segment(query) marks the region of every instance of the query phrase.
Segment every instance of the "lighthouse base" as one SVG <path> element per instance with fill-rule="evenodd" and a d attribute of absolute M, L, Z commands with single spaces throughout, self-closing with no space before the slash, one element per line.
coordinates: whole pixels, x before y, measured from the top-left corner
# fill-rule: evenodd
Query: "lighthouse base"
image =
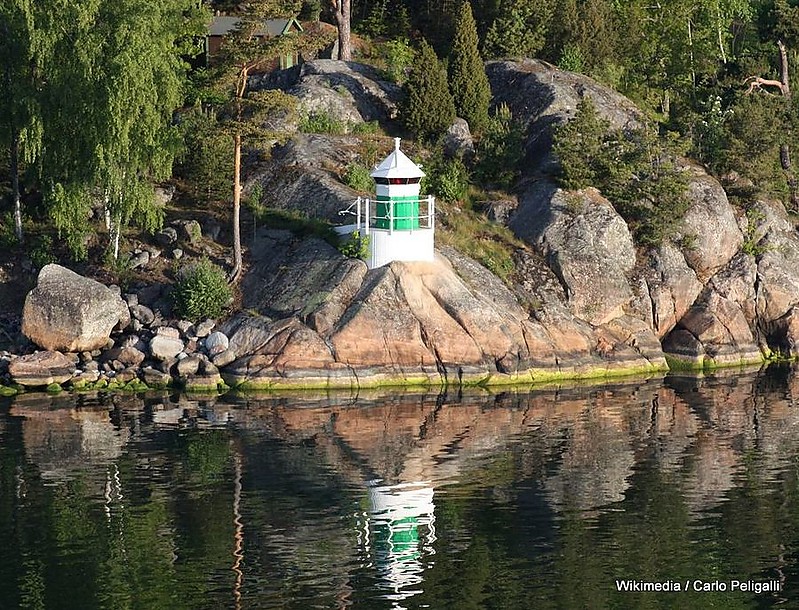
<path fill-rule="evenodd" d="M 369 232 L 369 248 L 370 254 L 366 264 L 371 269 L 383 266 L 393 261 L 434 261 L 434 229 L 421 229 L 410 231 L 396 230 L 392 231 L 371 228 Z"/>

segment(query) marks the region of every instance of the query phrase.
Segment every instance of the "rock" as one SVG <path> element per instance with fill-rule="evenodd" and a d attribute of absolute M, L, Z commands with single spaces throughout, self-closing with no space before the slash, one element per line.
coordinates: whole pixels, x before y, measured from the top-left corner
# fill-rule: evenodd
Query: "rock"
<path fill-rule="evenodd" d="M 362 261 L 347 258 L 326 242 L 316 237 L 299 242 L 287 240 L 286 235 L 265 231 L 260 231 L 251 250 L 251 262 L 250 271 L 242 282 L 242 300 L 244 308 L 286 317 L 297 316 L 319 332 L 326 333 L 344 312 L 359 289 L 368 269 Z M 241 357 L 248 352 L 236 349 Z"/>
<path fill-rule="evenodd" d="M 566 289 L 570 308 L 576 316 L 593 324 L 601 324 L 621 315 L 633 296 L 627 277 L 635 265 L 636 257 L 632 237 L 626 224 L 609 203 L 593 188 L 572 192 L 564 191 L 540 180 L 521 196 L 519 206 L 510 224 L 512 231 L 539 249 Z"/>
<path fill-rule="evenodd" d="M 334 138 L 322 135 L 298 133 L 286 143 L 273 148 L 269 161 L 254 168 L 246 185 L 249 190 L 257 184 L 262 191 L 268 194 L 268 205 L 277 209 L 296 210 L 311 217 L 327 220 L 335 224 L 343 222 L 339 212 L 348 207 L 360 194 L 338 180 L 338 174 L 330 171 L 332 167 L 341 168 L 342 174 L 348 165 L 359 159 L 360 138 L 353 136 L 341 136 Z"/>
<path fill-rule="evenodd" d="M 477 204 L 480 208 L 484 209 L 488 219 L 499 224 L 507 225 L 512 215 L 516 210 L 518 206 L 518 201 L 514 199 L 504 199 L 485 202 Z"/>
<path fill-rule="evenodd" d="M 50 351 L 88 351 L 102 347 L 108 341 L 111 331 L 116 327 L 124 328 L 131 322 L 127 305 L 120 297 L 98 282 L 81 276 L 63 267 L 51 264 L 44 267 L 39 274 L 37 286 L 27 295 L 23 312 L 22 333 L 38 345 Z"/>
<path fill-rule="evenodd" d="M 139 321 L 142 325 L 147 326 L 153 323 L 155 316 L 153 311 L 148 307 L 144 305 L 135 305 L 129 308 L 133 318 Z"/>
<path fill-rule="evenodd" d="M 155 331 L 156 336 L 166 337 L 174 339 L 180 339 L 180 331 L 176 328 L 168 326 L 159 326 Z"/>
<path fill-rule="evenodd" d="M 146 267 L 150 260 L 150 253 L 146 250 L 134 254 L 130 259 L 128 265 L 131 270 Z"/>
<path fill-rule="evenodd" d="M 73 359 L 58 351 L 43 351 L 28 355 L 20 356 L 9 363 L 9 373 L 15 383 L 28 387 L 46 386 L 54 383 L 63 384 L 72 378 L 76 370 L 75 363 Z"/>
<path fill-rule="evenodd" d="M 172 258 L 176 260 L 180 260 L 183 256 L 184 253 L 182 249 L 178 248 L 176 248 L 171 251 Z"/>
<path fill-rule="evenodd" d="M 138 378 L 138 370 L 134 368 L 124 368 L 117 371 L 115 377 L 115 382 L 122 384 L 126 384 Z"/>
<path fill-rule="evenodd" d="M 496 106 L 507 104 L 515 120 L 520 122 L 526 133 L 524 171 L 527 176 L 556 173 L 557 163 L 552 148 L 553 130 L 561 123 L 573 117 L 580 101 L 585 97 L 591 98 L 601 118 L 609 121 L 611 128 L 629 129 L 642 126 L 643 114 L 629 99 L 585 76 L 561 70 L 542 60 L 526 59 L 521 61 L 494 61 L 486 63 L 486 71 L 492 90 L 492 103 Z"/>
<path fill-rule="evenodd" d="M 169 386 L 172 380 L 171 375 L 167 372 L 163 372 L 151 367 L 145 367 L 141 372 L 141 378 L 147 386 L 155 388 Z"/>
<path fill-rule="evenodd" d="M 179 231 L 179 238 L 192 245 L 196 245 L 202 241 L 202 228 L 199 222 L 195 220 L 184 220 L 178 222 Z"/>
<path fill-rule="evenodd" d="M 385 81 L 381 73 L 371 66 L 350 62 L 341 62 L 333 60 L 317 60 L 304 63 L 300 71 L 298 80 L 287 92 L 298 99 L 300 112 L 307 114 L 322 114 L 345 124 L 353 124 L 371 121 L 385 122 L 394 119 L 398 116 L 398 104 L 402 96 L 401 88 L 395 84 Z"/>
<path fill-rule="evenodd" d="M 178 234 L 176 229 L 172 227 L 166 227 L 154 236 L 156 243 L 164 248 L 168 248 L 175 245 L 178 241 Z"/>
<path fill-rule="evenodd" d="M 123 299 L 129 307 L 135 306 L 139 304 L 138 297 L 136 294 L 125 294 L 124 296 L 123 294 Z"/>
<path fill-rule="evenodd" d="M 444 154 L 449 157 L 466 157 L 471 156 L 474 152 L 474 143 L 468 123 L 465 119 L 458 117 L 447 130 L 443 138 L 442 142 Z"/>
<path fill-rule="evenodd" d="M 197 338 L 203 338 L 208 336 L 212 331 L 216 325 L 216 321 L 211 319 L 207 319 L 203 321 L 196 325 L 195 333 Z"/>
<path fill-rule="evenodd" d="M 157 205 L 161 207 L 165 207 L 168 203 L 172 201 L 176 190 L 173 185 L 162 185 L 164 186 L 159 186 L 154 189 L 155 195 L 155 200 Z"/>
<path fill-rule="evenodd" d="M 185 337 L 195 333 L 195 329 L 193 323 L 187 320 L 180 320 L 175 323 L 175 327 L 179 330 L 181 334 Z"/>
<path fill-rule="evenodd" d="M 232 349 L 227 349 L 217 354 L 212 357 L 212 363 L 219 368 L 223 368 L 234 361 L 237 357 L 236 353 Z"/>
<path fill-rule="evenodd" d="M 216 331 L 207 336 L 204 343 L 207 352 L 211 357 L 228 349 L 229 343 L 228 337 L 223 332 Z"/>
<path fill-rule="evenodd" d="M 645 275 L 645 284 L 641 300 L 651 305 L 647 315 L 641 317 L 650 322 L 658 337 L 663 338 L 673 329 L 701 292 L 704 286 L 696 276 L 696 272 L 688 266 L 682 253 L 677 247 L 667 241 L 662 244 L 651 256 L 649 260 L 650 269 Z"/>
<path fill-rule="evenodd" d="M 202 361 L 197 356 L 189 356 L 178 361 L 176 367 L 177 373 L 179 378 L 184 379 L 190 376 L 198 374 Z"/>
<path fill-rule="evenodd" d="M 165 361 L 171 360 L 184 350 L 184 343 L 178 338 L 157 334 L 151 339 L 149 344 L 151 356 L 156 360 Z"/>
<path fill-rule="evenodd" d="M 152 285 L 144 287 L 137 291 L 136 296 L 137 296 L 138 304 L 150 307 L 161 297 L 164 287 L 162 284 L 152 284 Z"/>
<path fill-rule="evenodd" d="M 145 354 L 137 348 L 128 346 L 116 348 L 106 351 L 103 356 L 104 360 L 108 361 L 113 360 L 118 361 L 127 367 L 137 366 L 143 362 L 145 358 Z"/>
<path fill-rule="evenodd" d="M 86 370 L 74 376 L 71 380 L 72 385 L 79 387 L 86 384 L 92 384 L 98 381 L 101 375 L 99 370 Z"/>
<path fill-rule="evenodd" d="M 728 263 L 743 243 L 743 236 L 725 192 L 719 183 L 702 169 L 696 166 L 690 166 L 684 170 L 690 174 L 687 196 L 691 204 L 680 224 L 682 233 L 691 243 L 683 249 L 684 258 L 700 280 L 706 280 Z"/>

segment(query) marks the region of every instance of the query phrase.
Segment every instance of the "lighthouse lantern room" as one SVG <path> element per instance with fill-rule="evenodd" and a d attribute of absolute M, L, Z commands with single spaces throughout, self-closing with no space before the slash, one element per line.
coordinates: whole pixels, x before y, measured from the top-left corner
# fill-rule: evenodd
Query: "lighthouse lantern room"
<path fill-rule="evenodd" d="M 369 255 L 367 262 L 369 268 L 376 268 L 394 261 L 431 261 L 434 257 L 435 203 L 433 196 L 420 197 L 420 182 L 425 173 L 400 150 L 400 138 L 395 138 L 395 149 L 370 173 L 376 184 L 376 195 L 375 200 L 360 198 L 340 214 L 352 214 L 356 216 L 356 224 L 338 228 L 342 234 L 357 232 L 362 237 L 368 237 Z"/>

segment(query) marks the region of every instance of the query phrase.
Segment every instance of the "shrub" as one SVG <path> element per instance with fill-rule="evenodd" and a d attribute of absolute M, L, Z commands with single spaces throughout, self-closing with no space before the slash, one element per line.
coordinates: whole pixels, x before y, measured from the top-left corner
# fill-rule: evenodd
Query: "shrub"
<path fill-rule="evenodd" d="M 354 231 L 347 240 L 340 244 L 338 248 L 343 255 L 352 258 L 358 258 L 365 261 L 369 255 L 369 237 L 365 236 L 361 237 L 359 231 Z"/>
<path fill-rule="evenodd" d="M 176 313 L 180 316 L 192 321 L 219 316 L 232 299 L 232 293 L 223 270 L 205 257 L 199 261 L 183 268 L 179 273 L 173 291 L 173 299 Z"/>
<path fill-rule="evenodd" d="M 310 113 L 301 119 L 299 125 L 299 131 L 306 133 L 313 133 L 335 135 L 343 135 L 346 131 L 346 127 L 345 123 L 339 120 L 335 119 L 327 113 Z"/>
<path fill-rule="evenodd" d="M 477 164 L 475 169 L 479 181 L 485 184 L 490 184 L 509 191 L 514 185 L 519 175 L 519 169 L 523 154 L 523 130 L 520 124 L 514 120 L 511 112 L 507 105 L 503 103 L 496 110 L 494 114 L 489 120 L 484 133 L 477 147 Z"/>
<path fill-rule="evenodd" d="M 351 188 L 360 192 L 368 192 L 373 190 L 374 182 L 370 175 L 369 169 L 364 165 L 358 162 L 353 162 L 348 166 L 343 178 L 344 183 Z"/>
<path fill-rule="evenodd" d="M 381 48 L 381 55 L 385 62 L 386 66 L 386 75 L 388 79 L 397 84 L 401 85 L 406 81 L 409 70 L 413 63 L 415 54 L 406 38 L 399 38 L 401 39 L 387 41 Z"/>
<path fill-rule="evenodd" d="M 470 178 L 468 169 L 460 159 L 445 159 L 438 156 L 427 169 L 428 174 L 422 185 L 422 192 L 430 191 L 438 197 L 451 202 L 466 202 L 469 190 Z"/>

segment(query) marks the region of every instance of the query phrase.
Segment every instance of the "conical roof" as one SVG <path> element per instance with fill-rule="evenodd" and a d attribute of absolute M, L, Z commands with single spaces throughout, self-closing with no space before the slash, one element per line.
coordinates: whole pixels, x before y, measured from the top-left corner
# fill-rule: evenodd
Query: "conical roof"
<path fill-rule="evenodd" d="M 374 178 L 420 178 L 425 176 L 424 172 L 400 150 L 400 138 L 395 138 L 395 150 L 385 158 L 380 164 L 376 166 L 370 176 Z"/>

